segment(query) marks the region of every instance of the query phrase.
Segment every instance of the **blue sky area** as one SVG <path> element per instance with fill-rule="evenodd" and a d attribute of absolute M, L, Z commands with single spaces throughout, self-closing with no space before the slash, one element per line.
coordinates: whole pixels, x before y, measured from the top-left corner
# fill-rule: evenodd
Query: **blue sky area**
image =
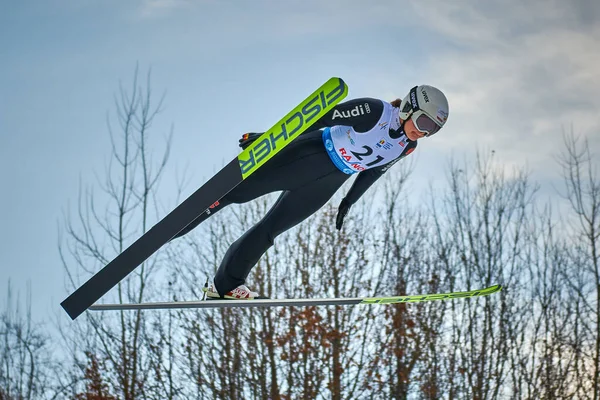
<path fill-rule="evenodd" d="M 166 94 L 164 106 L 153 128 L 157 147 L 173 125 L 175 135 L 170 162 L 159 198 L 166 208 L 176 205 L 176 177 L 188 171 L 187 195 L 238 153 L 237 140 L 243 132 L 265 130 L 332 75 L 344 78 L 350 89 L 348 98 L 366 96 L 391 100 L 403 96 L 415 84 L 430 84 L 443 89 L 450 101 L 450 115 L 446 128 L 432 139 L 424 140 L 412 157 L 415 169 L 411 179 L 412 197 L 421 197 L 429 182 L 442 183 L 448 157 L 472 159 L 477 149 L 495 150 L 498 169 L 527 165 L 548 199 L 559 199 L 552 186 L 560 186 L 560 173 L 554 158 L 563 146 L 562 132 L 571 128 L 588 139 L 597 155 L 600 143 L 600 1 L 422 1 L 360 0 L 254 1 L 166 0 L 126 1 L 105 0 L 71 1 L 2 2 L 0 11 L 0 301 L 3 305 L 8 279 L 21 294 L 30 281 L 34 315 L 38 317 L 56 313 L 67 292 L 57 246 L 62 214 L 76 204 L 79 184 L 94 185 L 96 175 L 102 175 L 111 151 L 106 125 L 107 116 L 114 114 L 114 97 L 121 81 L 127 87 L 137 63 L 143 76 L 152 68 L 152 87 L 157 95 Z"/>

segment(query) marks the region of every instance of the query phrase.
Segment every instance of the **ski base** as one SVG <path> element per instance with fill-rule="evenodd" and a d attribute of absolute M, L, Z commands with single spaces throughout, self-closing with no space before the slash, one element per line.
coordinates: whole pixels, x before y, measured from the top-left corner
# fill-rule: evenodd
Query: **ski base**
<path fill-rule="evenodd" d="M 385 304 L 414 303 L 441 300 L 449 300 L 461 298 L 468 298 L 486 296 L 497 292 L 502 289 L 502 285 L 495 285 L 483 289 L 437 294 L 414 295 L 385 297 L 353 298 L 327 298 L 305 299 L 265 299 L 243 300 L 213 300 L 191 301 L 159 302 L 119 304 L 98 304 L 92 306 L 88 309 L 97 311 L 118 310 L 170 309 L 203 308 L 238 308 L 261 307 L 317 306 L 328 305 L 347 305 L 370 304 Z"/>

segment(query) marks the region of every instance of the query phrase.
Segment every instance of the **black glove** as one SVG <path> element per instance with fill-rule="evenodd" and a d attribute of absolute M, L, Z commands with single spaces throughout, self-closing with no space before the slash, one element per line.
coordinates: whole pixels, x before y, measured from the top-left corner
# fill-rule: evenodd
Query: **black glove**
<path fill-rule="evenodd" d="M 260 133 L 247 133 L 243 135 L 241 139 L 239 139 L 239 145 L 243 150 L 247 147 L 259 137 L 263 134 L 262 132 Z"/>
<path fill-rule="evenodd" d="M 347 215 L 350 209 L 351 205 L 345 197 L 341 202 L 338 208 L 338 213 L 336 219 L 336 230 L 340 230 L 343 224 L 344 217 Z"/>

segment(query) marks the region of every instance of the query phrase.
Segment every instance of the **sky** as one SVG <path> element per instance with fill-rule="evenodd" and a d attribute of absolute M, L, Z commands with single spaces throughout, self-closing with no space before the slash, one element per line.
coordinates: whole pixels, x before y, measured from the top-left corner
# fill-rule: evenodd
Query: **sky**
<path fill-rule="evenodd" d="M 33 316 L 40 319 L 60 312 L 59 304 L 68 294 L 58 248 L 64 215 L 75 210 L 80 186 L 97 186 L 96 178 L 104 173 L 111 149 L 106 120 L 114 121 L 114 99 L 120 84 L 128 88 L 137 64 L 143 77 L 151 69 L 151 87 L 156 97 L 165 96 L 163 107 L 152 128 L 157 152 L 172 127 L 174 134 L 171 158 L 160 193 L 160 202 L 171 209 L 181 200 L 176 193 L 176 180 L 189 175 L 184 195 L 188 195 L 238 153 L 237 140 L 243 132 L 266 130 L 331 76 L 342 77 L 349 87 L 348 98 L 371 97 L 391 100 L 403 97 L 413 85 L 428 84 L 443 89 L 450 102 L 450 115 L 444 131 L 422 142 L 413 156 L 414 170 L 410 183 L 411 195 L 418 200 L 431 181 L 435 185 L 443 181 L 449 157 L 471 161 L 477 151 L 494 151 L 497 168 L 527 167 L 541 187 L 540 196 L 556 201 L 560 178 L 556 157 L 563 147 L 562 133 L 572 130 L 588 140 L 596 156 L 600 150 L 600 2 L 593 0 L 564 1 L 468 0 L 451 1 L 333 0 L 276 1 L 214 0 L 91 0 L 85 1 L 33 0 L 25 2 L 2 2 L 0 12 L 0 305 L 4 304 L 9 281 L 22 298 L 30 285 Z"/>

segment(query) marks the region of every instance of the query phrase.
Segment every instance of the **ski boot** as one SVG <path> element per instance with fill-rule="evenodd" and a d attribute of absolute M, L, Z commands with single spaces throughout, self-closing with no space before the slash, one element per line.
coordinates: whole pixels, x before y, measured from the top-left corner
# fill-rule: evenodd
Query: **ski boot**
<path fill-rule="evenodd" d="M 206 300 L 212 300 L 223 299 L 232 300 L 245 300 L 262 299 L 266 299 L 266 297 L 261 296 L 256 292 L 251 291 L 246 285 L 241 285 L 228 292 L 222 297 L 219 294 L 216 288 L 213 280 L 211 280 L 209 285 L 208 279 L 203 288 Z"/>

